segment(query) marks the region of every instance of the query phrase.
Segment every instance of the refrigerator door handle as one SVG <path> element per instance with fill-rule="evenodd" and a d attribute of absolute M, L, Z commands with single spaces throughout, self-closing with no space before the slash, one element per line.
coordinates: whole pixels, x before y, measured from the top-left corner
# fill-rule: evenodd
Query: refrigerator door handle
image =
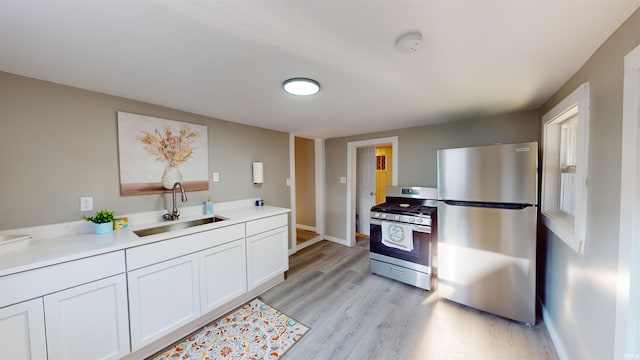
<path fill-rule="evenodd" d="M 493 208 L 511 210 L 521 210 L 526 208 L 536 206 L 532 204 L 512 203 L 501 203 L 479 202 L 462 201 L 452 200 L 443 200 L 444 203 L 451 206 L 466 206 L 470 207 Z"/>

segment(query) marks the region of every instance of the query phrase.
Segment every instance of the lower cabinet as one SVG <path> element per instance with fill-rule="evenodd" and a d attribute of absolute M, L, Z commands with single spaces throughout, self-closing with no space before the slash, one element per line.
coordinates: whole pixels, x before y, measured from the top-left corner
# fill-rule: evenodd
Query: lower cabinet
<path fill-rule="evenodd" d="M 42 298 L 38 298 L 6 307 L 0 309 L 0 347 L 2 353 L 1 357 L 14 360 L 38 360 L 47 358 L 43 304 Z"/>
<path fill-rule="evenodd" d="M 204 314 L 220 306 L 247 291 L 246 276 L 245 241 L 241 239 L 205 250 L 199 253 L 199 264 L 201 288 L 201 312 Z"/>
<path fill-rule="evenodd" d="M 284 272 L 288 269 L 288 227 L 285 226 L 254 235 L 246 237 L 247 245 L 247 274 L 248 290 L 251 290 L 275 276 Z"/>
<path fill-rule="evenodd" d="M 113 252 L 33 269 L 0 277 L 0 359 L 72 359 L 119 359 L 130 352 L 124 251 Z"/>
<path fill-rule="evenodd" d="M 120 359 L 205 314 L 216 309 L 288 270 L 288 219 L 286 213 L 210 230 L 44 267 L 0 277 L 0 359 L 32 360 Z"/>
<path fill-rule="evenodd" d="M 128 272 L 129 307 L 131 338 L 131 346 L 134 351 L 200 316 L 200 304 L 198 266 L 198 254 L 195 253 L 152 265 Z"/>
<path fill-rule="evenodd" d="M 48 353 L 48 360 L 62 359 L 66 360 L 105 359 L 119 359 L 130 352 L 129 341 L 126 278 L 124 274 L 114 276 L 44 296 L 44 312 L 46 316 L 46 326 Z"/>

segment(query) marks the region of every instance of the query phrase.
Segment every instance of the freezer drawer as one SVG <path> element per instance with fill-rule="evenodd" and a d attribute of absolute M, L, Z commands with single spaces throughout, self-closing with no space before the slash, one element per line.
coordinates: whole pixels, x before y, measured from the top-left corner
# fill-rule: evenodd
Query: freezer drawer
<path fill-rule="evenodd" d="M 439 216 L 438 229 L 439 233 L 438 246 L 438 292 L 441 297 L 485 311 L 515 320 L 535 325 L 536 233 L 536 208 L 530 207 L 520 210 L 511 210 L 456 206 L 450 206 L 440 201 L 438 208 Z"/>

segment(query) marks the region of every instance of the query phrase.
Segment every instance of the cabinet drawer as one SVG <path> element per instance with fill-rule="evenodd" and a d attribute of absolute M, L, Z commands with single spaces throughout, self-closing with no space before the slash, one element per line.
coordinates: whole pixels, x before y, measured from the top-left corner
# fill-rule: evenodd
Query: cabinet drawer
<path fill-rule="evenodd" d="M 126 263 L 127 271 L 129 271 L 174 258 L 193 253 L 215 246 L 223 244 L 231 241 L 240 239 L 244 237 L 244 230 L 242 224 L 233 225 L 161 241 L 155 243 L 132 248 L 126 250 Z"/>
<path fill-rule="evenodd" d="M 246 227 L 247 237 L 253 235 L 271 230 L 280 227 L 288 225 L 288 214 L 282 214 L 278 215 L 256 220 L 250 221 L 246 223 Z"/>
<path fill-rule="evenodd" d="M 73 287 L 79 285 L 125 272 L 125 265 L 124 250 L 72 261 L 5 276 L 0 277 L 0 307 L 5 306 Z"/>

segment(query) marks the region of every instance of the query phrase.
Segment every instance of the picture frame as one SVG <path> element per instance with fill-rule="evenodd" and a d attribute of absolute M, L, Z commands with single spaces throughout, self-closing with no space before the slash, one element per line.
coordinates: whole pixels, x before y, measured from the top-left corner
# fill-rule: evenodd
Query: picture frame
<path fill-rule="evenodd" d="M 117 111 L 120 182 L 120 196 L 142 195 L 169 192 L 173 186 L 178 181 L 182 183 L 186 191 L 208 190 L 209 186 L 208 172 L 208 126 L 119 111 Z"/>

